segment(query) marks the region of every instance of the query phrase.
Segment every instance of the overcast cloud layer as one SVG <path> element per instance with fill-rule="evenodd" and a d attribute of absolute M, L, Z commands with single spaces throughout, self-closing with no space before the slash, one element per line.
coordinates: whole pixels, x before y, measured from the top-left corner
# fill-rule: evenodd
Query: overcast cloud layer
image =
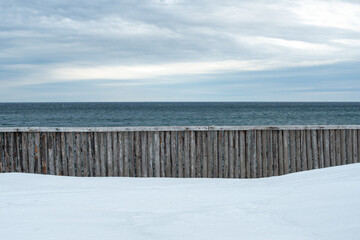
<path fill-rule="evenodd" d="M 0 0 L 0 102 L 13 101 L 360 101 L 360 1 L 317 1 L 313 0 L 291 1 L 268 1 L 264 0 L 248 1 L 184 1 L 178 0 L 158 1 L 108 1 L 104 0 L 88 1 L 60 1 L 48 0 L 32 1 Z"/>

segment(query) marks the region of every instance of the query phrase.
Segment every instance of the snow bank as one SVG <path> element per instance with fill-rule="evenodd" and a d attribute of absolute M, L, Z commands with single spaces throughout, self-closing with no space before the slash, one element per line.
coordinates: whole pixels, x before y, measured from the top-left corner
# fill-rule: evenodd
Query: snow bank
<path fill-rule="evenodd" d="M 0 174 L 0 239 L 182 239 L 272 239 L 276 240 L 315 239 L 359 239 L 360 233 L 360 163 L 342 166 L 297 173 L 284 176 L 261 179 L 191 179 L 141 178 L 84 178 L 49 176 L 16 173 Z"/>

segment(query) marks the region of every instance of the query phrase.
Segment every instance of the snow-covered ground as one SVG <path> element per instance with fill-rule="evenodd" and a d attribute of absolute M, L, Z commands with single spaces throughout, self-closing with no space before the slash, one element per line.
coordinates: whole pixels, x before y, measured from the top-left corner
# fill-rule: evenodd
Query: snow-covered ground
<path fill-rule="evenodd" d="M 82 178 L 36 175 L 16 173 L 0 174 L 0 239 L 15 239 L 152 239 L 257 239 L 261 240 L 272 239 L 276 240 L 337 239 L 351 240 L 360 239 L 360 163 L 343 166 L 297 173 L 279 177 L 247 180 L 233 179 L 181 179 L 151 178 Z"/>

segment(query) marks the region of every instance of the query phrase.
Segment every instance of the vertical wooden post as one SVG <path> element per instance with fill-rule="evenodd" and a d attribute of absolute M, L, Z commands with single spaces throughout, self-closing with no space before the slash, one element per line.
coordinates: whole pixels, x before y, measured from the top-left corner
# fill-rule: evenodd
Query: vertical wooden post
<path fill-rule="evenodd" d="M 307 158 L 308 162 L 307 169 L 309 170 L 313 169 L 313 162 L 312 145 L 312 137 L 311 132 L 310 130 L 306 130 L 306 142 L 307 154 Z"/>
<path fill-rule="evenodd" d="M 160 141 L 160 177 L 165 177 L 165 164 L 166 160 L 165 149 L 165 133 L 166 132 L 162 131 L 159 133 Z"/>
<path fill-rule="evenodd" d="M 355 130 L 350 130 L 352 131 L 352 135 L 353 139 L 352 138 L 353 148 L 353 163 L 357 163 L 358 161 L 358 145 L 357 130 L 353 129 Z"/>
<path fill-rule="evenodd" d="M 76 132 L 75 135 L 75 150 L 76 156 L 75 155 L 76 160 L 75 163 L 76 176 L 82 176 L 82 171 L 81 154 L 81 146 L 80 148 L 81 142 L 81 134 L 80 132 Z"/>
<path fill-rule="evenodd" d="M 284 152 L 283 156 L 284 160 L 284 174 L 288 174 L 289 172 L 289 163 L 290 165 L 289 158 L 289 132 L 288 130 L 284 130 L 283 133 L 283 143 L 284 141 L 283 148 Z M 300 139 L 297 139 L 297 142 L 298 140 L 300 145 Z M 301 159 L 297 160 L 300 161 L 300 160 Z"/>
<path fill-rule="evenodd" d="M 142 175 L 140 176 L 144 177 L 148 177 L 148 171 L 147 154 L 147 133 L 146 131 L 142 131 L 141 134 L 141 163 L 142 169 L 141 168 Z"/>
<path fill-rule="evenodd" d="M 94 132 L 94 143 L 95 161 L 95 176 L 97 177 L 101 176 L 100 163 L 100 153 L 101 137 L 101 133 L 97 132 Z"/>
<path fill-rule="evenodd" d="M 22 145 L 21 143 L 22 149 L 22 162 L 23 172 L 28 173 L 29 171 L 29 166 L 28 168 L 29 162 L 29 155 L 28 157 L 29 150 L 28 137 L 29 133 L 25 132 L 23 133 L 22 134 L 22 140 L 21 138 Z M 2 162 L 2 158 L 1 141 L 1 132 L 0 135 L 0 166 Z M 0 167 L 0 172 L 2 172 L 1 165 Z"/>
<path fill-rule="evenodd" d="M 177 131 L 177 140 L 178 152 L 177 156 L 178 162 L 178 177 L 181 178 L 183 177 L 183 164 L 184 152 L 183 148 L 184 142 L 184 133 L 183 131 L 179 131 L 178 133 Z"/>
<path fill-rule="evenodd" d="M 94 175 L 95 177 L 95 151 L 94 138 L 94 134 L 93 132 L 89 132 L 88 135 L 88 154 L 89 172 L 89 176 L 93 177 Z"/>
<path fill-rule="evenodd" d="M 61 134 L 60 132 L 56 132 L 55 135 L 55 140 L 54 138 L 55 146 L 55 167 L 56 175 L 62 175 L 62 168 L 63 164 L 61 160 Z"/>
<path fill-rule="evenodd" d="M 82 176 L 88 177 L 89 175 L 89 158 L 88 154 L 89 150 L 88 134 L 89 133 L 84 132 L 82 133 L 81 134 L 81 149 L 80 147 L 82 162 Z"/>
<path fill-rule="evenodd" d="M 156 131 L 154 134 L 154 161 L 155 159 L 154 165 L 155 169 L 154 176 L 156 177 L 160 177 L 160 145 L 159 132 Z"/>
<path fill-rule="evenodd" d="M 55 175 L 55 164 L 54 147 L 54 137 L 55 139 L 54 133 L 50 132 L 48 133 L 47 134 L 47 141 L 48 155 L 49 169 L 48 173 L 52 175 Z"/>
<path fill-rule="evenodd" d="M 324 130 L 324 136 L 323 134 L 324 140 L 324 165 L 325 167 L 329 167 L 331 166 L 330 161 L 330 146 L 329 142 L 330 138 L 330 131 L 328 130 Z"/>
<path fill-rule="evenodd" d="M 117 132 L 112 132 L 112 141 L 113 159 L 113 176 L 119 176 L 119 164 L 120 160 L 119 155 L 119 147 L 118 136 Z M 140 148 L 140 142 L 139 145 L 136 147 Z"/>
<path fill-rule="evenodd" d="M 342 164 L 343 165 L 347 163 L 346 158 L 346 139 L 345 141 L 346 134 L 346 130 L 342 130 L 344 129 L 340 130 L 340 142 L 341 140 L 340 144 L 341 158 L 341 162 L 338 164 L 340 165 Z"/>
<path fill-rule="evenodd" d="M 29 132 L 28 134 L 28 138 L 29 156 L 29 173 L 35 173 L 35 149 L 34 138 L 34 134 L 31 132 Z"/>
<path fill-rule="evenodd" d="M 317 130 L 318 134 L 318 148 L 319 164 L 319 168 L 324 168 L 325 165 L 324 160 L 324 145 L 323 134 L 323 130 Z"/>
<path fill-rule="evenodd" d="M 256 148 L 257 164 L 257 177 L 260 178 L 262 177 L 262 157 L 263 159 L 262 150 L 262 141 L 261 139 L 262 131 L 260 130 L 256 132 Z"/>
<path fill-rule="evenodd" d="M 196 154 L 196 144 L 195 133 L 194 131 L 190 131 L 190 176 L 193 178 L 197 177 L 196 176 L 195 168 Z"/>
<path fill-rule="evenodd" d="M 251 139 L 251 161 L 250 165 L 251 169 L 251 178 L 256 178 L 257 176 L 257 170 L 256 172 L 257 166 L 257 159 L 256 155 L 257 151 L 256 134 L 257 130 L 252 130 Z"/>
<path fill-rule="evenodd" d="M 3 134 L 4 133 L 0 132 L 0 173 L 4 172 L 5 171 L 4 166 L 4 160 L 3 156 L 4 152 L 4 143 Z"/>
<path fill-rule="evenodd" d="M 208 176 L 208 170 L 207 172 L 208 167 L 208 163 L 207 148 L 206 150 L 207 144 L 207 133 L 208 132 L 204 131 L 202 133 L 202 152 L 203 156 L 202 161 L 202 177 L 207 178 Z"/>
<path fill-rule="evenodd" d="M 165 150 L 166 154 L 165 159 L 165 176 L 167 177 L 171 177 L 171 158 L 171 132 L 167 131 L 166 130 L 165 137 Z"/>
<path fill-rule="evenodd" d="M 106 154 L 107 172 L 106 176 L 114 176 L 113 173 L 113 166 L 114 168 L 113 159 L 113 153 L 112 144 L 113 146 L 112 139 L 112 135 L 110 131 L 106 132 Z"/>
<path fill-rule="evenodd" d="M 147 140 L 148 146 L 148 158 L 147 156 L 148 164 L 148 175 L 149 177 L 153 177 L 154 175 L 154 170 L 153 166 L 154 162 L 154 132 L 150 131 L 148 133 L 148 142 Z"/>
<path fill-rule="evenodd" d="M 202 164 L 201 160 L 202 146 L 202 132 L 198 131 L 196 133 L 196 177 L 200 178 L 202 175 Z"/>
<path fill-rule="evenodd" d="M 218 176 L 219 178 L 223 178 L 224 176 L 223 172 L 224 160 L 224 132 L 222 131 L 218 131 L 218 150 Z"/>
<path fill-rule="evenodd" d="M 279 156 L 278 154 L 279 158 L 279 175 L 284 175 L 284 157 L 283 153 L 284 155 L 283 140 L 283 132 L 281 129 L 278 133 L 279 141 L 278 139 L 278 143 L 279 149 L 278 147 Z"/>
<path fill-rule="evenodd" d="M 292 173 L 296 172 L 296 153 L 295 136 L 295 132 L 294 130 L 290 130 L 289 132 L 289 136 L 290 152 L 290 172 Z"/>
<path fill-rule="evenodd" d="M 171 176 L 173 177 L 177 177 L 177 164 L 178 166 L 177 157 L 177 133 L 176 131 L 172 131 L 171 134 L 171 167 Z"/>
<path fill-rule="evenodd" d="M 352 135 L 352 131 L 350 130 L 346 130 L 346 144 L 345 144 L 347 152 L 346 154 L 347 164 L 353 163 L 352 148 L 353 148 L 352 139 L 353 141 Z"/>
<path fill-rule="evenodd" d="M 240 131 L 240 177 L 242 178 L 246 178 L 246 141 L 246 135 L 245 131 Z"/>
<path fill-rule="evenodd" d="M 228 177 L 230 178 L 234 178 L 234 131 L 230 131 L 228 132 L 229 136 L 229 167 L 228 166 L 229 172 Z"/>
<path fill-rule="evenodd" d="M 234 169 L 235 173 L 234 177 L 236 178 L 240 178 L 240 152 L 239 135 L 239 131 L 235 131 L 235 139 L 234 143 L 235 153 L 235 163 Z"/>
<path fill-rule="evenodd" d="M 301 158 L 302 166 L 301 171 L 307 170 L 308 166 L 307 149 L 306 138 L 306 132 L 305 130 L 301 130 L 300 132 L 301 140 L 301 152 L 302 160 Z"/>
<path fill-rule="evenodd" d="M 74 147 L 74 139 L 73 134 L 72 132 L 68 132 L 66 136 L 67 143 L 68 161 L 68 170 L 69 176 L 75 176 L 75 164 Z"/>
<path fill-rule="evenodd" d="M 188 178 L 189 176 L 190 178 L 190 165 L 189 148 L 189 131 L 185 131 L 184 134 L 184 177 Z"/>
<path fill-rule="evenodd" d="M 208 151 L 207 155 L 208 159 L 207 166 L 207 176 L 210 178 L 214 177 L 213 173 L 214 165 L 214 155 L 213 146 L 212 131 L 207 131 L 207 151 Z"/>
<path fill-rule="evenodd" d="M 302 168 L 301 163 L 301 147 L 300 132 L 301 131 L 297 130 L 295 132 L 295 143 L 296 151 L 295 149 L 296 153 L 296 172 L 301 171 Z"/>
<path fill-rule="evenodd" d="M 130 139 L 129 132 L 124 132 L 124 177 L 129 177 L 130 171 L 129 171 L 130 153 Z M 152 141 L 151 142 L 152 144 Z M 151 175 L 152 177 L 152 174 Z"/>
<path fill-rule="evenodd" d="M 213 131 L 213 156 L 214 156 L 213 160 L 214 164 L 213 169 L 214 171 L 213 176 L 216 178 L 220 177 L 219 176 L 219 160 L 218 143 L 218 131 Z"/>
<path fill-rule="evenodd" d="M 124 137 L 124 132 L 118 132 L 117 135 L 118 135 L 119 147 L 119 176 L 124 177 L 125 175 L 125 155 L 124 157 L 125 153 L 124 154 L 125 150 Z M 147 172 L 147 164 L 146 167 L 146 171 L 144 172 Z"/>
<path fill-rule="evenodd" d="M 63 175 L 67 176 L 69 175 L 68 168 L 68 163 L 67 148 L 66 133 L 62 132 L 61 135 L 61 151 L 62 167 Z"/>
<path fill-rule="evenodd" d="M 42 169 L 41 173 L 43 174 L 47 174 L 48 171 L 47 167 L 48 169 L 47 161 L 48 163 L 47 154 L 47 137 L 45 132 L 41 132 L 40 135 L 41 140 L 40 144 L 41 168 Z"/>

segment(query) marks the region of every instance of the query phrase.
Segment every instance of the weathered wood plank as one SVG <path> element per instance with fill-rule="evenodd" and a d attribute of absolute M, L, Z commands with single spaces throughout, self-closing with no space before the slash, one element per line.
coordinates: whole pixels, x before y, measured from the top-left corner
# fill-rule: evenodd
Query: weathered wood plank
<path fill-rule="evenodd" d="M 28 144 L 29 150 L 28 148 L 29 160 L 29 165 L 28 163 L 29 171 L 27 172 L 31 173 L 35 173 L 35 151 L 34 134 L 31 132 L 29 132 L 28 135 Z"/>
<path fill-rule="evenodd" d="M 296 152 L 295 135 L 295 130 L 290 130 L 289 132 L 289 136 L 290 154 L 290 172 L 292 173 L 296 172 Z"/>
<path fill-rule="evenodd" d="M 156 131 L 154 134 L 154 176 L 156 177 L 160 177 L 160 145 L 159 132 Z"/>
<path fill-rule="evenodd" d="M 62 133 L 58 132 L 56 134 L 55 132 L 55 137 L 54 141 L 55 145 L 55 174 L 59 176 L 59 175 L 63 175 L 62 172 L 62 168 L 63 164 L 61 160 L 61 134 Z"/>
<path fill-rule="evenodd" d="M 224 178 L 228 178 L 229 176 L 229 131 L 224 131 L 224 154 L 223 175 Z"/>
<path fill-rule="evenodd" d="M 142 170 L 141 168 L 142 177 L 148 177 L 148 171 L 147 154 L 147 132 L 143 131 L 141 133 L 141 164 Z"/>
<path fill-rule="evenodd" d="M 40 135 L 41 140 L 40 143 L 40 150 L 41 168 L 41 173 L 43 174 L 47 174 L 48 172 L 48 167 L 47 150 L 47 136 L 45 132 L 40 133 Z"/>
<path fill-rule="evenodd" d="M 256 144 L 256 131 L 258 130 L 252 130 L 251 133 L 251 144 L 250 142 L 251 148 L 251 160 L 250 164 L 251 172 L 251 178 L 256 178 L 257 176 L 257 172 L 256 170 L 257 166 L 256 149 L 257 145 Z"/>
<path fill-rule="evenodd" d="M 120 159 L 119 150 L 118 133 L 116 132 L 112 132 L 111 135 L 112 139 L 112 143 L 113 159 L 113 176 L 119 176 L 119 165 Z M 140 143 L 137 145 L 140 149 L 141 148 Z"/>
<path fill-rule="evenodd" d="M 67 149 L 67 145 L 66 136 L 67 134 L 63 132 L 61 132 L 60 137 L 61 137 L 60 142 L 61 140 L 61 157 L 62 169 L 62 173 L 64 176 L 68 176 L 69 175 L 68 170 L 68 162 Z"/>
<path fill-rule="evenodd" d="M 178 176 L 177 169 L 178 162 L 177 161 L 177 132 L 171 132 L 171 167 L 172 167 L 171 171 L 171 175 L 172 177 L 176 177 Z"/>
<path fill-rule="evenodd" d="M 183 173 L 183 168 L 184 150 L 183 146 L 184 144 L 184 132 L 177 132 L 177 145 L 178 149 L 177 153 L 178 165 L 177 169 L 178 171 L 178 177 L 181 178 L 184 176 Z"/>
<path fill-rule="evenodd" d="M 235 160 L 234 158 L 235 164 L 234 169 L 235 173 L 234 177 L 236 178 L 240 178 L 241 173 L 240 172 L 240 151 L 239 134 L 240 134 L 239 131 L 235 131 L 234 134 L 235 142 L 234 140 L 235 156 Z"/>
<path fill-rule="evenodd" d="M 313 169 L 313 162 L 312 145 L 312 139 L 311 130 L 306 130 L 306 142 L 307 154 L 307 158 L 308 162 L 307 169 L 309 170 Z"/>
<path fill-rule="evenodd" d="M 240 178 L 245 178 L 246 176 L 246 145 L 245 138 L 246 140 L 246 135 L 245 131 L 240 131 Z"/>
<path fill-rule="evenodd" d="M 40 150 L 40 134 L 39 132 L 35 132 L 34 135 L 34 165 L 35 163 L 34 169 L 34 173 L 41 173 L 41 167 Z"/>
<path fill-rule="evenodd" d="M 352 150 L 353 146 L 352 141 L 353 140 L 352 135 L 352 131 L 350 130 L 346 130 L 346 151 L 347 149 L 346 154 L 347 164 L 353 163 Z"/>
<path fill-rule="evenodd" d="M 196 166 L 196 177 L 200 178 L 202 175 L 202 162 L 201 158 L 202 148 L 202 132 L 198 131 L 196 133 Z"/>
<path fill-rule="evenodd" d="M 330 132 L 330 165 L 332 166 L 336 166 L 336 135 L 335 130 L 329 130 Z"/>
<path fill-rule="evenodd" d="M 197 177 L 196 176 L 195 165 L 196 167 L 196 142 L 195 133 L 194 131 L 190 131 L 190 176 L 193 178 Z"/>
<path fill-rule="evenodd" d="M 360 130 L 357 130 L 357 147 L 358 153 L 357 151 L 358 161 L 356 162 L 360 162 Z"/>
<path fill-rule="evenodd" d="M 208 167 L 207 164 L 208 166 L 207 145 L 207 132 L 202 132 L 202 156 L 203 154 L 202 161 L 202 176 L 203 178 L 207 178 L 208 176 L 208 170 L 207 172 Z"/>
<path fill-rule="evenodd" d="M 223 178 L 224 176 L 223 172 L 224 160 L 224 132 L 222 131 L 218 131 L 218 144 L 217 142 L 218 148 L 218 176 L 219 178 Z"/>
<path fill-rule="evenodd" d="M 273 131 L 273 172 L 274 176 L 278 176 L 279 174 L 279 150 L 278 152 L 279 147 L 278 140 L 278 136 L 279 132 L 277 131 Z"/>
<path fill-rule="evenodd" d="M 279 158 L 279 175 L 284 175 L 284 157 L 283 153 L 284 155 L 283 142 L 283 133 L 281 129 L 278 133 L 278 142 L 279 150 L 278 148 L 279 156 L 278 154 Z"/>
<path fill-rule="evenodd" d="M 214 159 L 213 142 L 213 133 L 212 131 L 208 131 L 207 134 L 207 155 L 208 159 L 207 166 L 207 174 L 208 178 L 210 178 L 214 177 L 214 172 L 213 174 L 214 166 Z"/>
<path fill-rule="evenodd" d="M 330 139 L 330 131 L 328 130 L 324 130 L 323 136 L 324 138 L 324 165 L 325 167 L 329 167 L 331 166 L 330 161 L 330 143 L 329 145 Z"/>
<path fill-rule="evenodd" d="M 166 162 L 165 147 L 165 133 L 166 132 L 163 131 L 159 132 L 160 142 L 160 177 L 165 177 L 165 167 Z"/>
<path fill-rule="evenodd" d="M 263 177 L 267 177 L 268 175 L 268 171 L 267 167 L 268 161 L 267 144 L 268 136 L 268 132 L 269 131 L 265 130 L 263 132 L 262 130 L 261 139 L 262 157 L 262 175 Z"/>
<path fill-rule="evenodd" d="M 68 172 L 69 176 L 75 176 L 75 162 L 74 145 L 74 136 L 72 132 L 70 132 L 66 134 L 67 147 L 68 159 Z"/>
<path fill-rule="evenodd" d="M 261 178 L 262 176 L 262 157 L 263 159 L 262 150 L 262 139 L 261 141 L 262 135 L 262 131 L 257 131 L 256 134 L 256 152 L 257 164 L 256 162 L 257 168 L 257 177 Z"/>
<path fill-rule="evenodd" d="M 306 138 L 306 131 L 304 130 L 298 130 L 300 131 L 301 141 L 301 171 L 303 171 L 307 170 L 308 166 L 307 149 Z"/>
<path fill-rule="evenodd" d="M 101 153 L 100 155 L 101 136 L 101 133 L 94 132 L 94 143 L 95 161 L 95 169 L 94 167 L 95 176 L 97 177 L 101 176 L 100 157 Z"/>
<path fill-rule="evenodd" d="M 340 130 L 340 145 L 341 159 L 341 163 L 338 165 L 343 165 L 347 163 L 346 158 L 346 130 Z"/>
<path fill-rule="evenodd" d="M 229 145 L 228 143 L 229 149 L 229 158 L 228 164 L 229 162 L 228 171 L 229 169 L 228 177 L 230 178 L 234 178 L 234 158 L 235 160 L 234 151 L 234 131 L 228 131 L 229 139 Z"/>
<path fill-rule="evenodd" d="M 283 130 L 283 150 L 284 152 L 283 156 L 284 160 L 284 174 L 288 174 L 289 172 L 290 161 L 289 160 L 289 131 L 287 130 Z M 297 142 L 298 140 L 300 145 L 300 139 L 297 139 Z M 263 176 L 266 177 L 266 176 L 267 175 Z M 263 139 L 265 139 L 264 137 Z M 300 159 L 299 160 L 300 162 Z"/>
<path fill-rule="evenodd" d="M 118 135 L 119 147 L 119 176 L 124 177 L 125 175 L 125 146 L 124 133 L 122 132 L 118 132 L 117 135 Z M 146 167 L 146 177 L 147 175 L 147 165 Z M 145 137 L 147 137 L 146 135 Z"/>
<path fill-rule="evenodd" d="M 16 132 L 12 133 L 11 132 L 10 139 L 10 164 L 11 172 L 16 172 L 16 160 L 17 156 L 16 141 Z"/>
<path fill-rule="evenodd" d="M 91 132 L 89 132 L 88 135 L 88 158 L 89 172 L 89 176 L 91 177 L 95 176 L 95 151 L 94 136 L 95 134 Z"/>
<path fill-rule="evenodd" d="M 297 172 L 301 171 L 302 168 L 301 163 L 301 147 L 300 132 L 301 131 L 297 130 L 295 132 L 295 149 L 296 161 L 295 159 L 296 163 L 296 170 Z"/>
<path fill-rule="evenodd" d="M 213 172 L 214 170 L 213 175 L 216 178 L 220 177 L 219 176 L 219 159 L 218 142 L 218 131 L 213 131 L 213 152 L 214 158 L 213 163 L 214 161 Z"/>
<path fill-rule="evenodd" d="M 114 176 L 113 171 L 114 166 L 113 161 L 113 153 L 112 144 L 113 146 L 112 139 L 112 134 L 111 132 L 107 132 L 106 135 L 106 155 L 107 171 L 107 175 L 105 176 Z"/>
<path fill-rule="evenodd" d="M 55 134 L 53 133 L 47 133 L 47 139 L 48 157 L 49 168 L 48 173 L 51 175 L 55 175 L 55 161 L 54 146 L 54 142 Z"/>
<path fill-rule="evenodd" d="M 15 171 L 18 172 L 22 172 L 22 145 L 21 147 L 22 141 L 21 142 L 22 136 L 22 132 L 17 132 L 15 135 L 15 141 L 14 145 L 16 149 L 14 154 L 15 166 Z"/>
<path fill-rule="evenodd" d="M 172 174 L 171 155 L 171 132 L 167 131 L 166 130 L 165 137 L 165 155 L 166 153 L 165 160 L 165 175 L 166 177 L 170 177 L 172 176 L 171 172 Z"/>
<path fill-rule="evenodd" d="M 4 133 L 0 132 L 0 173 L 1 173 L 5 171 L 4 164 L 4 141 L 3 134 Z"/>
<path fill-rule="evenodd" d="M 148 142 L 147 140 L 148 146 L 148 176 L 150 177 L 154 177 L 154 132 L 148 132 Z"/>
<path fill-rule="evenodd" d="M 5 132 L 4 135 L 4 171 L 6 172 L 10 172 L 11 167 L 10 166 L 10 145 L 10 134 L 12 133 Z"/>
<path fill-rule="evenodd" d="M 81 153 L 82 171 L 82 176 L 88 177 L 89 175 L 89 158 L 88 154 L 89 150 L 88 139 L 88 133 L 84 132 L 82 133 L 81 134 L 81 140 L 80 149 Z"/>
<path fill-rule="evenodd" d="M 80 148 L 81 142 L 81 134 L 80 132 L 76 132 L 75 135 L 75 160 L 75 168 L 76 176 L 82 176 L 82 171 L 81 154 L 81 146 Z"/>
<path fill-rule="evenodd" d="M 268 157 L 268 164 L 267 162 L 268 170 L 268 176 L 270 177 L 274 176 L 273 167 L 274 162 L 273 157 L 274 153 L 273 152 L 273 131 L 268 131 L 268 139 L 267 143 Z"/>
<path fill-rule="evenodd" d="M 319 161 L 318 152 L 317 135 L 317 131 L 315 130 L 311 130 L 312 142 L 312 147 L 313 163 L 314 169 L 318 169 L 319 167 Z"/>
<path fill-rule="evenodd" d="M 323 135 L 323 131 L 321 130 L 316 131 L 318 132 L 318 148 L 319 164 L 319 168 L 324 168 L 325 164 L 324 159 L 324 147 L 323 142 L 324 144 Z"/>
<path fill-rule="evenodd" d="M 341 165 L 341 135 L 340 137 L 341 133 L 340 130 L 336 130 L 335 132 L 336 136 L 336 162 L 335 164 L 336 166 Z"/>
<path fill-rule="evenodd" d="M 129 132 L 129 167 L 129 176 L 131 177 L 135 177 L 136 171 L 136 166 L 135 149 L 135 132 Z"/>
<path fill-rule="evenodd" d="M 21 140 L 22 144 L 21 143 L 22 151 L 22 171 L 26 173 L 30 172 L 29 171 L 29 166 L 28 168 L 29 163 L 29 159 L 28 152 L 29 152 L 28 137 L 29 133 L 25 132 L 21 134 L 23 135 L 22 136 Z M 1 139 L 2 137 L 0 132 L 0 165 L 2 164 L 2 160 Z M 2 172 L 1 165 L 0 167 L 0 172 Z"/>
<path fill-rule="evenodd" d="M 353 141 L 352 139 L 353 146 L 353 163 L 357 163 L 358 161 L 358 143 L 357 130 L 351 130 L 352 132 Z"/>
<path fill-rule="evenodd" d="M 129 132 L 124 132 L 124 175 L 122 176 L 127 177 L 131 176 L 130 175 L 130 153 L 130 139 Z M 152 175 L 152 170 L 151 172 L 151 177 Z M 151 139 L 151 143 L 152 145 L 152 141 Z M 152 166 L 151 167 L 152 169 Z"/>
<path fill-rule="evenodd" d="M 189 148 L 189 133 L 190 132 L 186 131 L 184 133 L 184 177 L 188 178 L 189 176 L 190 178 L 190 165 Z"/>
<path fill-rule="evenodd" d="M 107 156 L 106 142 L 107 138 L 106 137 L 106 132 L 102 133 L 100 133 L 100 175 L 103 177 L 107 176 L 107 163 L 106 154 Z"/>

